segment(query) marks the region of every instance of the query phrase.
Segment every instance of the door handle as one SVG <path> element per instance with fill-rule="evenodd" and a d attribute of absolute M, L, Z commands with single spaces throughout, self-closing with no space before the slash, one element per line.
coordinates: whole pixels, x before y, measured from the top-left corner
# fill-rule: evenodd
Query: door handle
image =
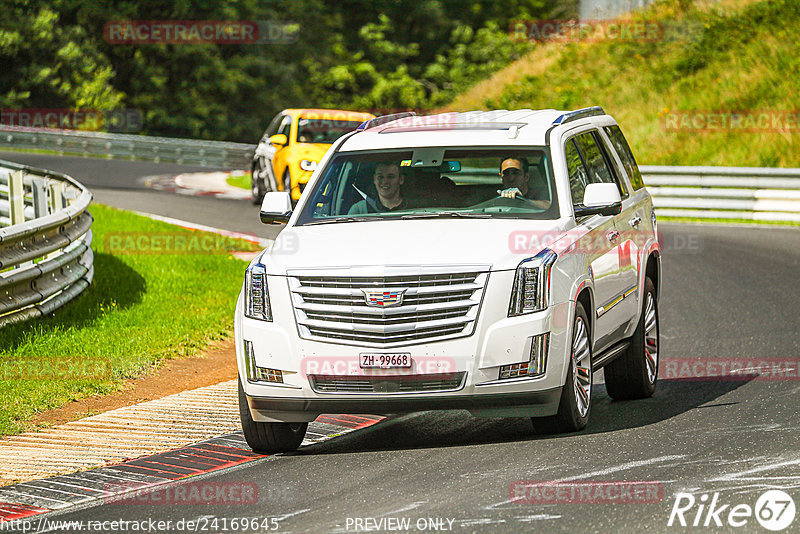
<path fill-rule="evenodd" d="M 639 216 L 636 216 L 630 220 L 629 221 L 630 226 L 636 228 L 640 223 L 641 225 L 642 220 Z"/>
<path fill-rule="evenodd" d="M 609 241 L 613 242 L 619 238 L 619 232 L 615 230 L 610 232 L 609 231 L 606 235 L 606 236 Z"/>

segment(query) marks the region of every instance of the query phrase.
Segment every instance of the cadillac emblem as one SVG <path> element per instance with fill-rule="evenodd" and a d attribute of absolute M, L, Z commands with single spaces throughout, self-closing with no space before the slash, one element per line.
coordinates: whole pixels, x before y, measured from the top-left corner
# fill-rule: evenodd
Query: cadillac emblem
<path fill-rule="evenodd" d="M 362 289 L 363 294 L 364 293 L 367 306 L 384 308 L 387 307 L 398 306 L 402 304 L 404 292 L 408 289 L 396 290 L 374 290 Z"/>

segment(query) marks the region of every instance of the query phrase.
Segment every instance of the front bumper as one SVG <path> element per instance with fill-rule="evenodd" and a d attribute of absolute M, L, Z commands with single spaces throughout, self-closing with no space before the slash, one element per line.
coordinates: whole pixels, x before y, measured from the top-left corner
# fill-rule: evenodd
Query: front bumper
<path fill-rule="evenodd" d="M 324 413 L 376 414 L 405 413 L 430 410 L 468 410 L 477 415 L 502 417 L 517 416 L 545 416 L 555 414 L 558 409 L 562 387 L 545 390 L 513 393 L 437 396 L 423 396 L 336 398 L 268 397 L 246 396 L 254 421 L 311 421 Z"/>

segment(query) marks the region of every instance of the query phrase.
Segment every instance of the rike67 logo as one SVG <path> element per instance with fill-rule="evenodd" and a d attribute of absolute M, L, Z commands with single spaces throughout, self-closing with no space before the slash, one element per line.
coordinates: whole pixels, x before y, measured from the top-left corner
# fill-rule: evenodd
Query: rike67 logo
<path fill-rule="evenodd" d="M 744 503 L 722 502 L 719 491 L 712 494 L 704 493 L 697 497 L 693 493 L 680 492 L 676 494 L 674 504 L 668 520 L 667 526 L 720 527 L 726 526 L 736 528 L 747 527 L 743 529 L 749 532 L 754 530 L 753 517 L 764 528 L 771 531 L 782 531 L 793 523 L 796 513 L 795 503 L 791 496 L 781 490 L 768 490 L 757 499 L 754 506 Z"/>

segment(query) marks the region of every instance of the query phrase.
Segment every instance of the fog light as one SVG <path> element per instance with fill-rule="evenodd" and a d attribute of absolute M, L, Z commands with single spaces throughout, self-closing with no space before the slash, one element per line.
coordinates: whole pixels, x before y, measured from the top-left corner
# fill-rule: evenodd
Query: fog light
<path fill-rule="evenodd" d="M 245 341 L 245 356 L 247 372 L 247 378 L 249 382 L 262 382 L 283 383 L 282 371 L 280 370 L 259 367 L 255 365 L 255 359 L 253 345 L 252 341 Z"/>
<path fill-rule="evenodd" d="M 283 383 L 282 371 L 273 369 L 266 368 L 256 367 L 257 380 L 262 381 L 278 383 Z"/>
<path fill-rule="evenodd" d="M 500 368 L 499 379 L 505 379 L 525 377 L 534 377 L 544 375 L 546 368 L 549 337 L 549 333 L 546 333 L 532 337 L 529 361 L 503 366 Z"/>

